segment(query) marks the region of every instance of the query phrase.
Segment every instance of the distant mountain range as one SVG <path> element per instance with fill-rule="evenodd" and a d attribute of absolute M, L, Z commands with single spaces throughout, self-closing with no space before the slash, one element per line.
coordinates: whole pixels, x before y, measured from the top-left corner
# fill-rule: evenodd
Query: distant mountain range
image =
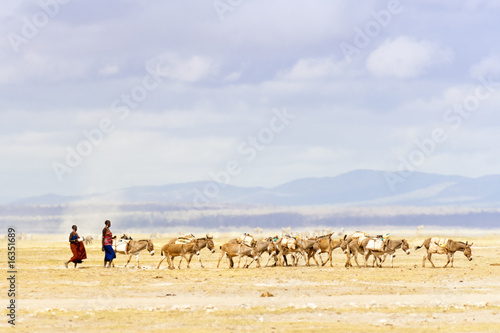
<path fill-rule="evenodd" d="M 52 205 L 68 203 L 89 203 L 93 202 L 106 203 L 162 203 L 203 205 L 210 204 L 262 205 L 283 206 L 332 205 L 363 206 L 463 206 L 493 208 L 500 206 L 500 174 L 475 178 L 423 173 L 416 172 L 406 177 L 401 177 L 396 173 L 390 174 L 384 171 L 364 170 L 356 170 L 334 177 L 312 178 L 298 179 L 273 188 L 257 187 L 241 187 L 206 181 L 154 186 L 130 187 L 115 191 L 81 196 L 63 196 L 52 194 L 18 200 L 12 203 L 18 205 Z M 390 181 L 398 180 L 391 189 Z"/>

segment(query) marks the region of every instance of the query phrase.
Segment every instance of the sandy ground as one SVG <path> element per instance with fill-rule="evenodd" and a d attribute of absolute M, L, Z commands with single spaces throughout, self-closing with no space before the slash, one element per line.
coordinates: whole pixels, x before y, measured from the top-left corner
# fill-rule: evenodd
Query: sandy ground
<path fill-rule="evenodd" d="M 65 268 L 63 263 L 72 256 L 65 235 L 35 236 L 33 240 L 18 241 L 16 299 L 18 307 L 16 330 L 22 332 L 95 331 L 105 329 L 112 331 L 194 331 L 213 332 L 262 330 L 268 332 L 326 330 L 374 331 L 438 332 L 500 332 L 500 238 L 493 236 L 462 240 L 474 241 L 473 254 L 475 260 L 468 262 L 461 252 L 456 254 L 455 268 L 421 268 L 424 250 L 413 251 L 409 256 L 399 250 L 393 269 L 386 262 L 383 268 L 344 268 L 345 256 L 337 248 L 333 257 L 333 267 L 305 267 L 302 260 L 297 267 L 276 267 L 240 269 L 229 269 L 223 258 L 223 268 L 216 268 L 220 252 L 219 247 L 225 239 L 216 239 L 216 254 L 203 249 L 201 257 L 206 267 L 202 269 L 194 256 L 190 269 L 168 270 L 165 261 L 158 271 L 156 267 L 160 259 L 159 250 L 168 238 L 154 239 L 157 254 L 152 257 L 146 251 L 140 254 L 142 268 L 137 269 L 134 257 L 129 267 L 123 268 L 127 257 L 118 255 L 115 269 L 102 269 L 102 254 L 99 243 L 87 246 L 88 259 L 79 268 Z M 8 303 L 6 279 L 2 278 L 3 319 L 0 323 L 0 330 L 8 328 L 6 307 Z M 412 247 L 420 244 L 425 237 L 408 238 Z M 445 256 L 434 256 L 436 265 L 442 266 L 446 261 Z M 6 257 L 6 241 L 2 239 L 0 256 Z"/>

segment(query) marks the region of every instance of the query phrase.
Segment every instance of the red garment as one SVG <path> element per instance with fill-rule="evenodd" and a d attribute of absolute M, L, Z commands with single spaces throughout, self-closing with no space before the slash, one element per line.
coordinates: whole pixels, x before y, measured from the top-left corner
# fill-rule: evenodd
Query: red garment
<path fill-rule="evenodd" d="M 105 232 L 104 238 L 103 241 L 103 246 L 110 245 L 112 245 L 113 241 L 112 242 L 112 237 L 113 237 L 111 232 L 108 228 Z"/>
<path fill-rule="evenodd" d="M 70 246 L 73 256 L 69 261 L 71 262 L 78 263 L 82 263 L 82 259 L 83 260 L 87 258 L 86 254 L 86 250 L 84 246 L 83 242 L 78 242 L 78 241 L 75 243 L 71 243 Z"/>

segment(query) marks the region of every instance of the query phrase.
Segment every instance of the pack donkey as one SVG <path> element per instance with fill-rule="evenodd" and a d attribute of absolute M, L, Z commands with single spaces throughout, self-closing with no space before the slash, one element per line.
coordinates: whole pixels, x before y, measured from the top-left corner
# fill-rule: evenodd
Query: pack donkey
<path fill-rule="evenodd" d="M 139 254 L 141 251 L 146 249 L 153 257 L 154 253 L 154 245 L 151 239 L 138 240 L 138 241 L 127 238 L 124 238 L 118 241 L 113 241 L 113 247 L 116 253 L 124 254 L 129 256 L 127 263 L 125 265 L 126 268 L 134 254 L 136 256 L 137 268 L 140 268 L 139 259 Z"/>
<path fill-rule="evenodd" d="M 358 253 L 364 256 L 365 252 L 364 246 L 371 238 L 366 232 L 357 231 L 352 234 L 348 236 L 349 235 L 344 235 L 344 237 L 341 241 L 340 246 L 343 251 L 346 255 L 347 259 L 346 260 L 345 267 L 352 267 L 351 258 L 354 257 L 356 263 L 359 268 L 360 266 L 357 259 Z"/>
<path fill-rule="evenodd" d="M 215 252 L 215 248 L 212 236 L 205 236 L 207 237 L 193 239 L 190 243 L 184 244 L 167 243 L 162 247 L 161 251 L 161 255 L 163 256 L 158 265 L 157 270 L 166 258 L 170 269 L 174 269 L 173 258 L 180 256 L 181 258 L 178 265 L 179 270 L 183 259 L 186 259 L 187 263 L 187 268 L 190 268 L 190 264 L 192 257 L 196 254 L 198 258 L 201 268 L 205 268 L 201 260 L 200 253 L 201 249 L 206 247 L 213 253 Z"/>
<path fill-rule="evenodd" d="M 382 251 L 372 249 L 367 246 L 365 249 L 365 267 L 367 267 L 367 262 L 370 255 L 374 255 L 374 260 L 372 264 L 372 268 L 377 261 L 377 266 L 381 268 L 383 263 L 389 254 L 391 261 L 391 267 L 394 267 L 393 263 L 393 259 L 396 255 L 395 253 L 397 249 L 401 248 L 408 256 L 410 253 L 410 248 L 408 242 L 404 239 L 390 239 L 386 242 L 385 249 Z"/>
<path fill-rule="evenodd" d="M 333 267 L 332 254 L 334 249 L 339 248 L 342 242 L 341 238 L 336 239 L 332 239 L 333 232 L 329 234 L 315 238 L 319 241 L 315 244 L 313 249 L 315 250 L 319 257 L 323 267 L 330 260 L 330 266 Z M 327 253 L 328 257 L 326 261 L 323 261 L 323 258 L 321 256 L 322 253 Z"/>
<path fill-rule="evenodd" d="M 356 263 L 359 268 L 360 266 L 357 259 L 358 254 L 364 255 L 364 250 L 361 246 L 358 238 L 356 237 L 352 238 L 346 237 L 343 238 L 341 242 L 340 246 L 343 251 L 346 255 L 347 259 L 346 258 L 345 268 L 352 267 L 351 258 L 354 258 Z"/>
<path fill-rule="evenodd" d="M 230 242 L 224 244 L 220 247 L 221 249 L 221 254 L 218 260 L 217 269 L 219 267 L 221 260 L 224 256 L 227 256 L 229 263 L 229 268 L 234 268 L 234 263 L 233 258 L 237 256 L 239 259 L 238 264 L 238 268 L 239 268 L 241 257 L 249 257 L 257 263 L 257 267 L 260 267 L 260 255 L 256 248 L 256 244 L 249 246 L 245 244 L 241 244 Z M 250 266 L 248 265 L 245 264 L 245 268 L 246 267 Z"/>
<path fill-rule="evenodd" d="M 285 237 L 281 237 L 276 242 L 278 257 L 278 265 L 283 266 L 288 264 L 286 257 L 289 253 L 292 257 L 292 265 L 297 267 L 299 259 L 302 254 L 301 250 L 299 247 L 295 238 Z"/>
<path fill-rule="evenodd" d="M 318 267 L 319 265 L 315 255 L 321 253 L 321 249 L 318 240 L 314 238 L 312 239 L 299 238 L 297 242 L 297 245 L 303 256 L 306 261 L 306 266 L 310 266 L 310 260 L 312 257 L 315 262 Z"/>
<path fill-rule="evenodd" d="M 436 267 L 435 266 L 431 259 L 433 253 L 440 254 L 447 254 L 447 262 L 444 267 L 445 269 L 451 261 L 451 267 L 453 267 L 453 263 L 454 255 L 456 251 L 462 251 L 469 261 L 473 260 L 472 256 L 471 247 L 473 243 L 464 242 L 460 241 L 454 241 L 450 239 L 444 238 L 440 238 L 436 236 L 436 237 L 427 238 L 422 245 L 416 247 L 416 250 L 425 247 L 427 251 L 426 255 L 423 256 L 422 267 L 425 267 L 425 262 L 427 258 L 432 265 L 432 267 Z"/>

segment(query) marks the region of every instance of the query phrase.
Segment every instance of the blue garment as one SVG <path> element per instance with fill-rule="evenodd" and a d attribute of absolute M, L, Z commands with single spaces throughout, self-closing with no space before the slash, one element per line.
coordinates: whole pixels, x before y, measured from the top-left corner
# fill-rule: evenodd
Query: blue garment
<path fill-rule="evenodd" d="M 104 246 L 105 254 L 105 260 L 110 261 L 117 257 L 116 256 L 115 252 L 111 245 L 106 245 Z"/>

